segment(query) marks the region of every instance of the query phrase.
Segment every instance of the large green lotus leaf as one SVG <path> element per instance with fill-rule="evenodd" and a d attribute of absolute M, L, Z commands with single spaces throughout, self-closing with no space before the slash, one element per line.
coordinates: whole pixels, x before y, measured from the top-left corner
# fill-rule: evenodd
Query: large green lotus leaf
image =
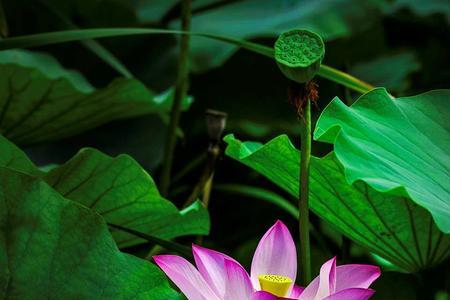
<path fill-rule="evenodd" d="M 431 213 L 438 227 L 445 233 L 450 233 L 450 104 L 449 106 L 450 90 L 438 90 L 411 97 L 393 99 L 385 89 L 380 88 L 363 95 L 349 108 L 336 97 L 326 108 L 318 120 L 314 136 L 317 140 L 334 143 L 334 150 L 339 161 L 344 165 L 346 178 L 351 183 L 361 179 L 377 190 L 407 196 Z"/>
<path fill-rule="evenodd" d="M 443 234 L 436 226 L 428 212 L 405 197 L 379 192 L 361 180 L 350 185 L 347 181 L 344 173 L 344 169 L 334 154 L 330 154 L 323 158 L 312 157 L 311 163 L 310 200 L 311 210 L 330 223 L 351 239 L 391 262 L 403 271 L 412 272 L 437 264 L 450 255 L 450 235 Z M 264 145 L 253 142 L 242 142 L 236 139 L 231 134 L 224 138 L 228 144 L 226 154 L 260 173 L 294 196 L 298 196 L 299 168 L 300 153 L 291 143 L 287 135 L 281 135 Z"/>
<path fill-rule="evenodd" d="M 0 167 L 6 167 L 26 173 L 35 175 L 36 174 L 40 175 L 42 174 L 36 166 L 31 161 L 26 155 L 25 153 L 12 143 L 0 134 Z"/>
<path fill-rule="evenodd" d="M 64 198 L 42 180 L 8 168 L 0 167 L 0 284 L 2 288 L 0 294 L 2 299 L 121 299 L 125 300 L 132 299 L 179 299 L 178 294 L 170 288 L 164 276 L 157 267 L 148 262 L 119 251 L 113 240 L 103 219 L 96 213 L 82 205 Z"/>
<path fill-rule="evenodd" d="M 122 155 L 112 158 L 94 149 L 83 149 L 68 162 L 51 170 L 48 174 L 38 170 L 23 152 L 5 138 L 0 135 L 0 152 L 4 154 L 0 158 L 0 166 L 5 166 L 26 173 L 41 177 L 57 191 L 66 198 L 80 203 L 91 208 L 104 217 L 107 222 L 119 225 L 162 238 L 171 238 L 186 235 L 208 234 L 210 225 L 208 212 L 200 203 L 196 202 L 180 212 L 170 201 L 163 198 L 159 193 L 153 180 L 137 162 L 127 155 Z M 113 236 L 120 247 L 134 245 L 145 241 L 121 231 L 113 231 Z"/>
<path fill-rule="evenodd" d="M 309 29 L 319 34 L 326 40 L 348 36 L 356 30 L 361 30 L 367 27 L 376 17 L 380 13 L 379 9 L 384 1 L 326 0 L 322 1 L 306 0 L 302 1 L 294 0 L 248 0 L 244 1 L 237 1 L 207 10 L 202 10 L 192 16 L 191 31 L 216 33 L 246 39 L 261 37 L 275 37 L 284 31 L 297 27 Z M 210 68 L 219 66 L 236 51 L 237 47 L 223 43 L 203 38 L 193 37 L 191 43 L 192 71 L 204 71 Z M 179 27 L 179 22 L 172 22 L 171 27 Z"/>
<path fill-rule="evenodd" d="M 56 60 L 49 55 L 29 52 L 24 50 L 0 51 L 0 132 L 9 139 L 18 144 L 28 144 L 68 137 L 114 120 L 129 118 L 152 113 L 164 113 L 169 111 L 173 95 L 171 91 L 156 95 L 137 80 L 121 78 L 114 80 L 108 87 L 101 89 L 94 89 L 80 73 L 65 70 Z M 191 99 L 187 98 L 184 102 L 184 108 L 189 105 Z"/>
<path fill-rule="evenodd" d="M 119 225 L 166 239 L 184 235 L 197 234 L 209 234 L 209 216 L 206 209 L 198 202 L 179 212 L 175 205 L 161 196 L 154 181 L 137 162 L 127 155 L 123 155 L 113 158 L 93 149 L 84 149 L 65 164 L 50 171 L 45 177 L 46 181 L 66 198 L 76 201 L 94 210 L 104 217 L 107 222 Z M 129 246 L 144 241 L 121 231 L 114 231 L 113 234 L 119 246 Z"/>

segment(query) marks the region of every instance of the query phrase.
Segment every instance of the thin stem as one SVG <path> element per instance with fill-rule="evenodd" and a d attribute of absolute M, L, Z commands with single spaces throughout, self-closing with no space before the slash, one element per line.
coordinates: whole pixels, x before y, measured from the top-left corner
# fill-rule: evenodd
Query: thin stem
<path fill-rule="evenodd" d="M 214 173 L 211 173 L 210 177 L 209 177 L 204 186 L 203 193 L 202 201 L 203 203 L 206 208 L 209 206 L 211 190 L 212 190 L 213 179 L 214 177 Z"/>
<path fill-rule="evenodd" d="M 172 241 L 161 239 L 157 237 L 149 235 L 145 233 L 137 231 L 133 229 L 124 227 L 116 224 L 108 223 L 110 227 L 118 230 L 126 232 L 135 236 L 139 237 L 164 248 L 170 251 L 174 251 L 179 253 L 188 258 L 192 258 L 192 254 L 190 248 Z"/>
<path fill-rule="evenodd" d="M 301 129 L 301 146 L 300 171 L 299 210 L 300 214 L 299 219 L 300 255 L 301 284 L 305 286 L 311 281 L 311 263 L 309 229 L 309 175 L 311 152 L 311 100 L 307 98 L 303 112 L 303 117 L 301 120 L 302 124 Z"/>
<path fill-rule="evenodd" d="M 183 207 L 184 208 L 190 205 L 196 201 L 201 194 L 205 192 L 205 188 L 209 180 L 211 180 L 215 169 L 216 162 L 220 154 L 220 150 L 219 146 L 215 145 L 207 150 L 207 161 L 203 171 L 198 181 Z M 206 200 L 209 205 L 209 194 L 206 199 L 204 195 L 202 200 Z"/>
<path fill-rule="evenodd" d="M 216 163 L 220 155 L 221 151 L 221 150 L 218 144 L 214 144 L 212 147 L 211 145 L 208 151 L 209 160 L 208 163 L 209 167 L 207 168 L 210 170 L 210 174 L 203 187 L 203 194 L 202 199 L 203 205 L 207 208 L 208 208 L 210 201 L 210 196 L 213 185 L 214 173 L 216 165 Z"/>
<path fill-rule="evenodd" d="M 365 93 L 373 89 L 375 87 L 351 75 L 331 67 L 325 65 L 321 65 L 320 69 L 317 75 L 342 85 L 348 88 L 361 93 Z"/>
<path fill-rule="evenodd" d="M 208 208 L 210 200 L 210 196 L 213 184 L 214 172 L 212 172 L 206 182 L 203 188 L 203 190 L 202 203 L 206 209 Z M 203 235 L 198 235 L 196 241 L 196 242 L 198 245 L 202 245 L 203 243 Z"/>
<path fill-rule="evenodd" d="M 221 41 L 232 44 L 252 52 L 271 58 L 273 58 L 274 50 L 273 48 L 244 40 L 231 37 L 207 33 L 197 32 L 189 32 L 177 30 L 173 30 L 153 28 L 95 28 L 91 29 L 87 29 L 71 30 L 41 33 L 37 34 L 21 36 L 0 40 L 0 50 L 19 48 L 27 48 L 67 42 L 98 38 L 112 37 L 134 35 L 165 34 L 189 35 L 200 36 Z M 328 66 L 322 64 L 320 69 L 318 75 L 361 93 L 366 93 L 375 87 L 348 74 Z"/>
<path fill-rule="evenodd" d="M 170 178 L 177 138 L 176 133 L 180 118 L 181 113 L 182 99 L 186 96 L 188 87 L 189 59 L 189 35 L 181 35 L 180 48 L 178 67 L 178 73 L 177 80 L 170 118 L 170 121 L 165 144 L 160 189 L 163 196 L 167 196 L 170 184 Z M 182 31 L 189 31 L 191 18 L 191 8 L 192 0 L 182 0 Z"/>

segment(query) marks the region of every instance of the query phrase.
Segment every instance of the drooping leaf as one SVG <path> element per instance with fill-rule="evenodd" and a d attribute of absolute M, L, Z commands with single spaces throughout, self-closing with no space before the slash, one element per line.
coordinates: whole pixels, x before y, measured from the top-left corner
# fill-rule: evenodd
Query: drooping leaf
<path fill-rule="evenodd" d="M 343 167 L 334 154 L 330 154 L 323 158 L 313 157 L 311 161 L 310 202 L 312 211 L 334 226 L 351 239 L 391 262 L 404 271 L 413 272 L 437 264 L 450 255 L 450 235 L 444 235 L 436 226 L 428 212 L 405 197 L 379 192 L 364 182 L 359 181 L 351 185 L 347 182 Z M 253 142 L 241 142 L 230 135 L 224 138 L 228 144 L 226 154 L 257 171 L 294 196 L 298 196 L 299 168 L 300 154 L 285 135 L 280 136 L 263 145 Z"/>
<path fill-rule="evenodd" d="M 91 210 L 77 203 L 64 198 L 41 180 L 7 168 L 0 167 L 0 262 L 1 266 L 0 271 L 1 299 L 122 299 L 179 299 L 179 295 L 171 289 L 162 272 L 155 266 L 146 261 L 121 252 L 117 248 L 102 218 Z"/>
<path fill-rule="evenodd" d="M 163 198 L 159 193 L 153 180 L 137 162 L 127 155 L 122 155 L 112 158 L 94 149 L 84 149 L 63 165 L 53 168 L 47 173 L 39 171 L 23 152 L 5 138 L 0 135 L 0 152 L 4 154 L 0 158 L 0 166 L 5 166 L 26 173 L 41 177 L 57 191 L 66 198 L 80 203 L 91 208 L 104 217 L 107 222 L 125 227 L 164 239 L 168 239 L 185 235 L 209 234 L 209 216 L 207 211 L 200 203 L 196 202 L 180 212 L 170 201 Z M 120 247 L 131 246 L 145 241 L 122 231 L 114 231 L 113 236 Z"/>
<path fill-rule="evenodd" d="M 0 51 L 0 132 L 9 139 L 18 144 L 29 144 L 71 136 L 113 120 L 122 119 L 153 113 L 163 113 L 169 111 L 173 94 L 169 92 L 160 95 L 156 95 L 137 80 L 120 78 L 112 82 L 108 87 L 96 90 L 77 72 L 65 70 L 57 61 L 50 56 L 21 50 Z M 189 104 L 190 100 L 186 99 L 183 103 L 185 107 Z"/>
<path fill-rule="evenodd" d="M 192 19 L 191 30 L 199 32 L 208 32 L 248 39 L 259 37 L 276 37 L 282 32 L 294 28 L 305 28 L 320 34 L 325 40 L 329 40 L 347 36 L 357 29 L 360 30 L 368 26 L 376 15 L 380 13 L 379 9 L 383 1 L 328 0 L 324 1 L 272 0 L 248 0 L 246 1 L 237 1 L 195 14 Z M 193 71 L 204 71 L 210 68 L 219 66 L 238 49 L 234 46 L 225 44 L 199 37 L 193 37 L 191 43 L 191 58 Z M 174 28 L 179 28 L 179 22 L 174 22 L 170 25 Z"/>
<path fill-rule="evenodd" d="M 405 52 L 407 51 L 383 56 L 370 61 L 358 63 L 348 71 L 355 76 L 373 84 L 376 86 L 385 87 L 392 92 L 402 92 L 410 88 L 409 75 L 419 70 L 420 68 L 420 64 L 413 52 Z"/>
<path fill-rule="evenodd" d="M 392 99 L 385 89 L 375 89 L 359 98 L 352 106 L 348 107 L 337 98 L 328 105 L 318 120 L 314 136 L 317 140 L 334 143 L 334 150 L 339 161 L 343 164 L 347 180 L 351 183 L 361 179 L 377 190 L 407 197 L 430 212 L 439 228 L 446 233 L 450 233 L 450 162 L 450 104 L 449 106 L 450 90 L 440 90 L 432 91 L 416 96 Z"/>

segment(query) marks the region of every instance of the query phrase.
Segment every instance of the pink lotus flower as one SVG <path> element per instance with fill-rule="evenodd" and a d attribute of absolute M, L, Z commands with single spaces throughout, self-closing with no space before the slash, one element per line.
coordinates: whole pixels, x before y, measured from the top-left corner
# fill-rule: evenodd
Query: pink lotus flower
<path fill-rule="evenodd" d="M 319 275 L 305 289 L 294 284 L 297 273 L 297 258 L 295 244 L 288 229 L 281 221 L 277 221 L 266 233 L 260 241 L 253 257 L 250 277 L 242 266 L 232 258 L 224 254 L 195 245 L 192 246 L 197 269 L 189 262 L 181 257 L 173 255 L 160 255 L 154 257 L 155 262 L 178 287 L 189 300 L 266 300 L 287 299 L 310 300 L 365 300 L 370 298 L 374 292 L 369 286 L 380 276 L 380 269 L 375 266 L 350 264 L 336 267 L 336 258 L 331 259 L 322 265 Z"/>

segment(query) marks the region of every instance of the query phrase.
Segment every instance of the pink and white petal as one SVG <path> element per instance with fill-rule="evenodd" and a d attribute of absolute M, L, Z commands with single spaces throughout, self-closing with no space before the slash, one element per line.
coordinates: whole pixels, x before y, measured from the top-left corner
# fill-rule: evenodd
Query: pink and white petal
<path fill-rule="evenodd" d="M 251 300 L 276 300 L 279 299 L 275 296 L 267 292 L 261 291 L 257 291 L 259 292 L 255 292 L 252 297 Z"/>
<path fill-rule="evenodd" d="M 155 262 L 183 293 L 189 300 L 220 300 L 218 296 L 213 291 L 194 266 L 184 258 L 174 255 L 160 255 L 152 257 Z"/>
<path fill-rule="evenodd" d="M 216 294 L 222 298 L 225 294 L 227 273 L 225 266 L 225 261 L 226 259 L 235 261 L 232 258 L 222 253 L 212 250 L 195 245 L 192 245 L 193 254 L 195 261 L 197 267 L 200 273 L 213 290 L 217 293 Z"/>
<path fill-rule="evenodd" d="M 381 275 L 381 271 L 379 267 L 371 265 L 353 264 L 345 265 L 336 267 L 336 292 L 346 289 L 351 288 L 367 288 Z"/>
<path fill-rule="evenodd" d="M 331 295 L 335 292 L 336 282 L 336 256 L 323 264 L 320 271 L 319 280 L 319 286 L 316 294 L 313 300 L 319 300 Z"/>
<path fill-rule="evenodd" d="M 366 300 L 370 298 L 375 292 L 375 291 L 371 289 L 353 288 L 349 288 L 351 289 L 347 289 L 343 290 L 323 299 L 324 300 Z"/>
<path fill-rule="evenodd" d="M 225 300 L 246 300 L 251 299 L 254 289 L 252 283 L 248 274 L 244 268 L 240 264 L 233 260 L 225 259 L 225 267 L 227 274 L 226 287 L 225 296 L 222 298 Z"/>
<path fill-rule="evenodd" d="M 300 295 L 299 300 L 311 300 L 315 299 L 315 297 L 318 291 L 319 287 L 320 280 L 320 276 L 317 276 L 303 291 Z"/>
<path fill-rule="evenodd" d="M 297 285 L 294 285 L 291 292 L 289 297 L 294 299 L 298 299 L 300 295 L 301 295 L 305 288 L 302 287 Z"/>
<path fill-rule="evenodd" d="M 281 221 L 277 221 L 265 234 L 260 241 L 253 257 L 251 268 L 251 277 L 253 284 L 256 289 L 260 289 L 260 286 L 258 276 L 264 274 L 282 275 L 290 278 L 295 282 L 297 270 L 297 257 L 295 244 L 288 229 Z"/>

